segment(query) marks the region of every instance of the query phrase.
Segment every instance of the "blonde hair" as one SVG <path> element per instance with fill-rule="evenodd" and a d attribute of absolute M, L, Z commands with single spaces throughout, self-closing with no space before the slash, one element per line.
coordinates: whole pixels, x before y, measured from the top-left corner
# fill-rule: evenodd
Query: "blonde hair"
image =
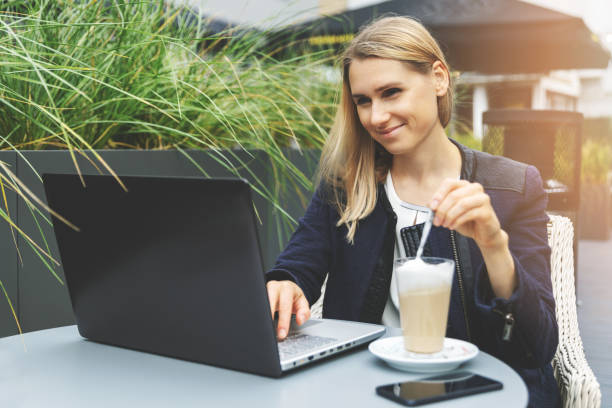
<path fill-rule="evenodd" d="M 332 128 L 323 149 L 318 174 L 318 182 L 323 182 L 331 187 L 331 201 L 336 207 L 340 216 L 337 226 L 345 225 L 347 229 L 347 241 L 352 243 L 356 232 L 358 221 L 368 216 L 375 207 L 377 199 L 377 184 L 383 181 L 391 166 L 392 156 L 370 136 L 360 123 L 352 98 L 348 74 L 351 62 L 356 59 L 375 58 L 393 59 L 407 63 L 418 72 L 425 74 L 431 72 L 432 65 L 439 60 L 450 75 L 450 69 L 440 48 L 426 28 L 415 20 L 407 17 L 384 17 L 364 27 L 350 43 L 341 58 L 343 84 L 341 94 L 341 98 Z M 452 85 L 449 81 L 447 94 L 438 97 L 438 116 L 443 128 L 447 125 L 451 117 L 453 98 Z"/>

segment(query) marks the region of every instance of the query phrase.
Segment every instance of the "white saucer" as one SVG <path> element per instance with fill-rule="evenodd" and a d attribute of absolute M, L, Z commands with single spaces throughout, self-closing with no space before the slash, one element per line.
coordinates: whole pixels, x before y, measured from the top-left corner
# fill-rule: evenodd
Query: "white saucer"
<path fill-rule="evenodd" d="M 400 370 L 423 373 L 429 373 L 447 371 L 451 370 L 457 367 L 461 364 L 472 359 L 477 355 L 479 351 L 478 347 L 468 342 L 451 338 L 445 338 L 443 349 L 439 352 L 431 354 L 424 354 L 409 352 L 404 349 L 404 342 L 402 336 L 381 338 L 369 344 L 369 350 L 376 356 L 380 358 L 391 366 Z"/>

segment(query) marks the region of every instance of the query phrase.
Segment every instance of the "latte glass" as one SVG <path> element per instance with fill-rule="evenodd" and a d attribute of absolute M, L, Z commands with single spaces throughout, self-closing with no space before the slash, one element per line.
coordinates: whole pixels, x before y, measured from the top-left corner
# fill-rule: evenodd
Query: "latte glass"
<path fill-rule="evenodd" d="M 408 351 L 419 353 L 435 353 L 442 350 L 446 331 L 451 289 L 455 264 L 453 260 L 431 257 L 424 257 L 420 258 L 402 258 L 397 260 L 394 265 L 395 276 L 400 308 L 400 318 L 404 341 L 404 348 Z"/>

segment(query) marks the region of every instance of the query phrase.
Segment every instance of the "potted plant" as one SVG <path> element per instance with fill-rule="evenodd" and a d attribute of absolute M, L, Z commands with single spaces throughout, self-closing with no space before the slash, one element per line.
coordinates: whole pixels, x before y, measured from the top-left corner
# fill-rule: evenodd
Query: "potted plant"
<path fill-rule="evenodd" d="M 608 182 L 608 176 L 612 162 L 612 150 L 605 140 L 588 138 L 583 145 L 582 152 L 581 194 L 580 215 L 580 238 L 606 240 L 610 237 L 610 190 Z"/>
<path fill-rule="evenodd" d="M 147 174 L 219 176 L 232 175 L 249 178 L 255 193 L 255 205 L 262 220 L 260 232 L 269 261 L 285 242 L 313 186 L 310 178 L 333 113 L 331 109 L 337 84 L 326 72 L 331 57 L 325 51 L 276 60 L 271 52 L 265 51 L 265 32 L 232 28 L 211 34 L 206 23 L 184 8 L 169 5 L 162 1 L 112 2 L 89 0 L 27 0 L 0 3 L 0 113 L 0 290 L 0 336 L 73 322 L 44 198 L 40 176 L 45 171 L 113 174 L 120 184 L 120 174 Z"/>

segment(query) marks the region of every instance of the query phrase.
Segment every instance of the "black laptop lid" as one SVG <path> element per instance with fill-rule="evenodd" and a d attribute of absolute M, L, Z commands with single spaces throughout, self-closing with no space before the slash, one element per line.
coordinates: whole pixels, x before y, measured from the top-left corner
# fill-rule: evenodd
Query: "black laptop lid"
<path fill-rule="evenodd" d="M 44 174 L 43 179 L 49 206 L 78 227 L 80 232 L 75 231 L 57 219 L 53 219 L 55 233 L 77 323 L 82 336 L 96 341 L 265 375 L 278 376 L 281 371 L 267 295 L 249 185 L 245 181 L 236 179 L 169 178 L 121 176 L 127 193 L 112 176 L 84 176 L 85 188 L 77 175 Z"/>

